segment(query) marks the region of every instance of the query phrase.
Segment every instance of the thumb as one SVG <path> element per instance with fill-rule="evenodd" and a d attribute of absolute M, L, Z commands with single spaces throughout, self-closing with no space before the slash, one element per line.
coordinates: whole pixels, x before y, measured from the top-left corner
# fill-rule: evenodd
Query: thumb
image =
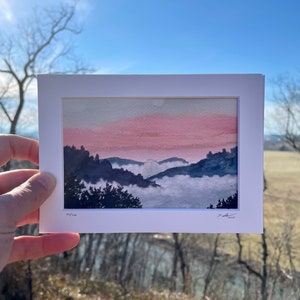
<path fill-rule="evenodd" d="M 0 201 L 0 206 L 2 203 L 4 209 L 1 209 L 4 215 L 0 214 L 0 222 L 4 225 L 12 224 L 10 225 L 15 227 L 17 223 L 27 215 L 40 207 L 43 202 L 48 198 L 54 189 L 56 181 L 52 174 L 45 173 L 39 173 L 33 176 L 21 185 L 17 187 L 8 193 L 1 196 Z M 6 221 L 2 222 L 6 217 Z"/>

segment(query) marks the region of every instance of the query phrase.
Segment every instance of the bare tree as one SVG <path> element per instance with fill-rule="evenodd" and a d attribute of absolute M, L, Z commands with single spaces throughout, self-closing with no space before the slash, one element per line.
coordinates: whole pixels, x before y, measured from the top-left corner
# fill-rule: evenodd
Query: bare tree
<path fill-rule="evenodd" d="M 177 276 L 177 263 L 179 263 L 180 270 L 181 272 L 183 288 L 182 286 L 182 292 L 188 295 L 191 295 L 192 280 L 190 272 L 190 264 L 187 253 L 185 245 L 186 239 L 188 235 L 183 233 L 181 234 L 177 233 L 173 233 L 172 235 L 174 244 L 174 252 L 173 269 L 172 274 L 173 288 L 175 287 L 176 289 L 176 283 L 175 285 L 174 280 L 176 280 L 175 276 Z"/>
<path fill-rule="evenodd" d="M 267 259 L 269 254 L 268 251 L 265 229 L 264 228 L 264 232 L 261 235 L 262 258 L 262 269 L 260 270 L 256 270 L 247 260 L 243 259 L 243 247 L 241 239 L 240 234 L 236 234 L 238 246 L 239 247 L 238 254 L 238 263 L 242 265 L 246 268 L 249 273 L 253 275 L 260 280 L 261 284 L 261 299 L 264 300 L 268 300 L 268 291 L 267 284 L 268 278 Z"/>
<path fill-rule="evenodd" d="M 290 220 L 285 220 L 283 224 L 281 232 L 272 232 L 272 234 L 269 238 L 270 242 L 270 246 L 272 246 L 272 252 L 270 251 L 270 282 L 270 287 L 269 298 L 276 297 L 279 293 L 282 298 L 287 297 L 291 297 L 291 299 L 296 299 L 299 294 L 299 278 L 297 269 L 296 265 L 297 265 L 298 250 L 295 246 L 294 236 L 295 224 L 294 222 L 290 222 Z"/>
<path fill-rule="evenodd" d="M 273 122 L 272 123 L 272 127 L 276 128 L 277 132 L 283 136 L 285 141 L 295 150 L 300 153 L 300 82 L 299 78 L 292 78 L 286 75 L 280 75 L 275 81 L 275 91 L 274 96 L 275 108 L 274 113 L 271 118 Z"/>
<path fill-rule="evenodd" d="M 81 60 L 75 57 L 72 51 L 74 47 L 72 37 L 81 33 L 82 29 L 78 24 L 76 17 L 76 1 L 71 4 L 63 4 L 59 7 L 54 7 L 50 9 L 36 9 L 32 17 L 28 18 L 28 23 L 21 26 L 15 29 L 14 34 L 6 35 L 3 31 L 0 38 L 0 71 L 4 79 L 4 83 L 1 89 L 0 106 L 10 125 L 9 129 L 9 133 L 14 134 L 17 132 L 17 125 L 24 106 L 26 93 L 36 77 L 38 73 L 75 73 L 84 72 L 88 70 L 83 64 Z M 8 103 L 15 99 L 14 110 L 9 109 Z"/>
<path fill-rule="evenodd" d="M 17 127 L 25 104 L 26 94 L 34 85 L 38 73 L 76 73 L 88 71 L 81 59 L 77 59 L 73 52 L 74 47 L 73 38 L 83 30 L 76 17 L 76 8 L 77 0 L 72 3 L 64 4 L 58 7 L 54 7 L 43 9 L 36 7 L 33 13 L 28 19 L 27 23 L 20 24 L 19 27 L 11 28 L 12 32 L 7 33 L 3 27 L 0 33 L 0 108 L 3 118 L 8 124 L 8 133 L 13 134 L 17 133 Z M 10 283 L 8 274 L 11 274 L 11 278 L 18 277 L 21 283 L 21 274 L 16 275 L 12 267 L 8 266 L 3 273 L 3 277 L 0 280 L 9 285 Z M 0 295 L 4 292 L 0 288 Z M 9 164 L 5 169 L 10 169 Z M 15 291 L 19 287 L 15 285 Z"/>
<path fill-rule="evenodd" d="M 203 294 L 203 298 L 207 297 L 207 295 L 208 289 L 210 284 L 213 279 L 214 274 L 215 274 L 218 263 L 218 250 L 220 234 L 218 234 L 215 236 L 214 243 L 212 253 L 209 260 L 208 269 L 207 273 L 204 279 L 204 285 Z"/>

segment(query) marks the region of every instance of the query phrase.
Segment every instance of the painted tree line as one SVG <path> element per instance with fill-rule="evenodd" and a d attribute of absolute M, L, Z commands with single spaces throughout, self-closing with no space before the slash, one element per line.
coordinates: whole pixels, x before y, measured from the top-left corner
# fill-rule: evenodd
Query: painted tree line
<path fill-rule="evenodd" d="M 141 202 L 139 198 L 135 197 L 126 190 L 120 185 L 116 187 L 111 184 L 106 183 L 105 187 L 96 188 L 94 187 L 90 187 L 86 189 L 85 185 L 77 179 L 75 175 L 70 175 L 65 179 L 64 190 L 64 207 L 67 209 L 90 209 L 123 208 L 142 208 Z"/>

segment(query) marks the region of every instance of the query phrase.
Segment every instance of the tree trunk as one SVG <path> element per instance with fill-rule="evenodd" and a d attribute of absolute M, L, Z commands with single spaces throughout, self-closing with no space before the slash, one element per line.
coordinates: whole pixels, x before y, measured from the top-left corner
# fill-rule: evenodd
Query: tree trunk
<path fill-rule="evenodd" d="M 205 278 L 204 283 L 203 297 L 204 299 L 207 295 L 208 288 L 210 283 L 212 280 L 216 269 L 215 267 L 217 263 L 216 261 L 218 244 L 219 240 L 220 234 L 217 234 L 216 238 L 215 238 L 213 251 L 209 264 L 208 269 L 209 267 L 208 272 Z"/>
<path fill-rule="evenodd" d="M 240 234 L 236 234 L 238 244 L 239 248 L 238 259 L 238 263 L 245 266 L 249 273 L 256 276 L 260 281 L 261 285 L 261 294 L 262 300 L 268 300 L 268 295 L 267 282 L 268 278 L 267 261 L 268 253 L 265 229 L 264 230 L 262 235 L 261 233 L 262 243 L 261 242 L 262 250 L 262 272 L 256 271 L 247 261 L 242 259 L 242 252 L 243 248 L 242 243 L 240 238 Z"/>
<path fill-rule="evenodd" d="M 178 257 L 180 261 L 180 268 L 182 276 L 182 280 L 183 284 L 182 292 L 188 295 L 192 294 L 191 293 L 191 278 L 189 266 L 185 255 L 184 252 L 182 238 L 180 241 L 179 238 L 179 234 L 177 233 L 173 233 L 174 244 L 175 248 L 175 252 L 177 252 Z"/>
<path fill-rule="evenodd" d="M 25 93 L 23 85 L 23 82 L 20 82 L 18 79 L 19 97 L 19 103 L 15 114 L 12 120 L 10 128 L 10 134 L 16 134 L 17 132 L 17 125 L 23 108 L 25 100 Z"/>

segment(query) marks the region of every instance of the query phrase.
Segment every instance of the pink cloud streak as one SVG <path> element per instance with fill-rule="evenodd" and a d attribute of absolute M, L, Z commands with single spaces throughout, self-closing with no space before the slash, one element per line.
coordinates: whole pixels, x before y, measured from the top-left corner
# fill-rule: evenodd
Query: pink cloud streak
<path fill-rule="evenodd" d="M 229 149 L 237 144 L 237 118 L 233 116 L 212 114 L 208 115 L 201 115 L 187 114 L 176 116 L 158 114 L 143 116 L 107 123 L 97 128 L 64 128 L 64 144 L 79 147 L 82 145 L 92 153 L 98 153 L 101 157 L 118 156 L 135 159 L 161 159 L 173 156 L 177 156 L 182 157 L 191 161 L 197 161 L 209 151 L 218 151 L 224 148 Z"/>

